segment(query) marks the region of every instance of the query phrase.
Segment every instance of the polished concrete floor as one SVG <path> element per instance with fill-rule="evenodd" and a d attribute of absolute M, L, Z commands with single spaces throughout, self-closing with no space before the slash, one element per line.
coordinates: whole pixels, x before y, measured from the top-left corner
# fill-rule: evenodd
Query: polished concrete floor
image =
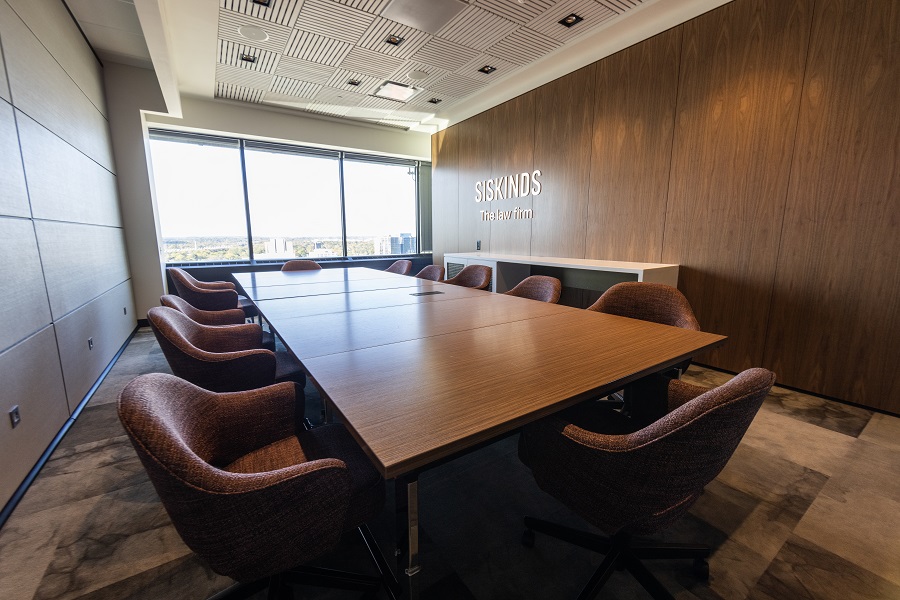
<path fill-rule="evenodd" d="M 662 534 L 665 540 L 706 543 L 714 547 L 709 583 L 693 581 L 687 565 L 672 562 L 649 565 L 677 598 L 792 599 L 900 599 L 900 419 L 782 389 L 774 389 L 730 462 L 684 519 Z M 230 580 L 213 573 L 180 541 L 118 422 L 115 409 L 116 395 L 130 379 L 142 373 L 169 370 L 149 330 L 140 330 L 0 532 L 0 596 L 3 600 L 50 599 L 202 599 L 230 584 Z M 539 535 L 533 550 L 520 546 L 522 516 L 528 514 L 582 527 L 580 519 L 538 489 L 515 455 L 515 438 L 509 438 L 428 472 L 420 478 L 423 571 L 420 578 L 423 598 L 460 599 L 573 598 L 599 563 L 602 557 Z M 334 555 L 321 559 L 321 565 L 372 570 L 360 541 L 348 535 Z M 634 599 L 649 597 L 624 573 L 616 573 L 599 598 Z M 392 516 L 388 509 L 372 526 L 385 549 L 391 545 Z M 685 378 L 712 387 L 730 376 L 693 367 Z M 358 594 L 301 588 L 297 598 L 355 598 Z M 310 387 L 309 410 L 316 413 L 318 398 Z"/>

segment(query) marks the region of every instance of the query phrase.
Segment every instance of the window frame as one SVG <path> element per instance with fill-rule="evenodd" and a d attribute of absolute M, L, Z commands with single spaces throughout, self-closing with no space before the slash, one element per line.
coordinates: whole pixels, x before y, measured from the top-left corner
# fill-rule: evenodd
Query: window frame
<path fill-rule="evenodd" d="M 246 264 L 253 265 L 276 264 L 284 261 L 277 259 L 257 261 L 254 255 L 249 192 L 245 153 L 247 149 L 277 152 L 294 155 L 336 158 L 338 162 L 342 248 L 343 256 L 324 259 L 326 261 L 372 258 L 388 258 L 404 256 L 415 256 L 421 253 L 421 204 L 419 180 L 419 170 L 422 165 L 430 165 L 430 161 L 425 161 L 369 154 L 352 151 L 333 150 L 315 147 L 219 135 L 214 135 L 157 128 L 148 128 L 148 136 L 150 140 L 156 139 L 166 141 L 235 147 L 239 149 L 248 253 L 249 259 L 232 261 L 222 260 L 171 263 L 167 261 L 166 265 L 191 265 Z M 346 205 L 345 199 L 344 160 L 406 166 L 415 170 L 415 252 L 409 254 L 361 256 L 348 257 Z"/>

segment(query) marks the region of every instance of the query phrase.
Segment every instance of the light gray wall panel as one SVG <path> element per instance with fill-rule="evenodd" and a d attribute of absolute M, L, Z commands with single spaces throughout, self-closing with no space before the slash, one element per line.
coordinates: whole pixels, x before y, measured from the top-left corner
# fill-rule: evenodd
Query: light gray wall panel
<path fill-rule="evenodd" d="M 4 417 L 0 427 L 0 454 L 4 466 L 0 471 L 0 503 L 9 498 L 31 469 L 69 416 L 53 327 L 49 326 L 0 355 L 0 409 Z M 12 407 L 19 405 L 21 423 L 13 430 L 5 416 Z"/>
<path fill-rule="evenodd" d="M 129 278 L 122 230 L 117 228 L 45 221 L 35 221 L 35 225 L 51 309 L 54 321 L 109 290 Z"/>
<path fill-rule="evenodd" d="M 2 38 L 13 105 L 24 112 L 108 169 L 114 171 L 113 162 L 106 119 L 64 70 L 5 2 L 0 2 L 0 34 Z"/>
<path fill-rule="evenodd" d="M 136 321 L 130 280 L 121 284 L 55 323 L 65 384 L 70 410 L 74 409 L 94 383 L 136 326 Z M 89 349 L 88 338 L 93 339 L 93 349 Z"/>
<path fill-rule="evenodd" d="M 34 219 L 44 219 L 116 226 L 121 226 L 121 220 L 114 175 L 27 116 L 20 112 L 17 115 L 20 139 L 33 215 Z"/>
<path fill-rule="evenodd" d="M 0 97 L 8 102 L 10 101 L 10 97 L 6 73 L 5 64 L 3 59 L 2 46 L 2 38 L 0 38 Z"/>
<path fill-rule="evenodd" d="M 17 134 L 13 108 L 4 101 L 0 101 L 0 215 L 8 215 L 30 217 L 30 212 Z"/>
<path fill-rule="evenodd" d="M 102 84 L 101 67 L 89 46 L 75 24 L 66 8 L 60 0 L 7 0 L 8 3 L 37 38 L 81 89 L 101 113 L 106 114 Z"/>
<path fill-rule="evenodd" d="M 4 282 L 6 292 L 0 306 L 0 351 L 13 345 L 50 323 L 50 312 L 32 220 L 15 218 L 0 218 L 0 281 Z"/>

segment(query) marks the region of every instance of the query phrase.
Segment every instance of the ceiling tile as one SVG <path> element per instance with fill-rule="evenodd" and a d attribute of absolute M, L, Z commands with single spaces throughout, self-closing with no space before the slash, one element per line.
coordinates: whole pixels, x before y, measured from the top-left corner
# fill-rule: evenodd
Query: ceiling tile
<path fill-rule="evenodd" d="M 312 99 L 322 86 L 321 85 L 299 80 L 279 76 L 275 76 L 269 89 L 270 92 L 289 96 L 293 96 Z"/>
<path fill-rule="evenodd" d="M 248 0 L 220 0 L 219 4 L 222 8 L 254 17 L 266 21 L 290 27 L 294 24 L 302 4 L 303 0 L 272 0 L 270 6 L 266 7 Z"/>
<path fill-rule="evenodd" d="M 249 70 L 264 73 L 273 73 L 278 63 L 279 54 L 263 50 L 246 45 L 220 39 L 218 42 L 218 63 Z M 253 63 L 243 60 L 242 56 L 251 56 L 257 59 Z"/>
<path fill-rule="evenodd" d="M 306 109 L 306 111 L 329 116 L 345 116 L 352 107 L 327 103 L 314 102 L 310 104 Z"/>
<path fill-rule="evenodd" d="M 290 28 L 246 15 L 225 9 L 219 9 L 218 38 L 243 44 L 251 43 L 256 47 L 261 49 L 279 53 L 283 52 L 291 32 Z M 238 28 L 244 25 L 253 25 L 261 28 L 268 34 L 269 39 L 262 41 L 252 41 L 245 38 L 238 33 Z"/>
<path fill-rule="evenodd" d="M 318 91 L 314 98 L 315 102 L 321 102 L 350 107 L 357 106 L 367 97 L 366 95 L 335 88 L 325 86 Z"/>
<path fill-rule="evenodd" d="M 335 2 L 361 10 L 374 14 L 380 14 L 390 1 L 391 0 L 334 0 Z"/>
<path fill-rule="evenodd" d="M 489 81 L 476 79 L 455 74 L 450 74 L 445 78 L 430 87 L 428 91 L 433 94 L 442 94 L 457 97 L 464 97 L 488 85 Z"/>
<path fill-rule="evenodd" d="M 377 121 L 388 117 L 392 112 L 391 110 L 383 109 L 359 107 L 353 107 L 347 112 L 345 116 L 359 119 L 363 119 Z"/>
<path fill-rule="evenodd" d="M 521 24 L 529 22 L 555 4 L 557 0 L 527 0 L 520 3 L 513 0 L 477 0 L 476 5 L 486 9 L 494 13 Z"/>
<path fill-rule="evenodd" d="M 522 27 L 488 49 L 488 53 L 497 57 L 519 65 L 523 65 L 533 62 L 562 45 L 562 44 L 546 36 Z"/>
<path fill-rule="evenodd" d="M 292 32 L 285 51 L 285 55 L 305 60 L 333 66 L 338 65 L 346 56 L 353 46 L 348 43 L 331 38 L 295 29 Z"/>
<path fill-rule="evenodd" d="M 642 4 L 644 0 L 595 0 L 598 2 L 605 5 L 611 9 L 619 13 L 625 12 Z"/>
<path fill-rule="evenodd" d="M 419 88 L 428 88 L 430 85 L 447 76 L 449 72 L 445 70 L 423 63 L 415 61 L 408 61 L 390 76 L 391 80 L 396 82 L 401 83 Z M 430 75 L 424 79 L 415 80 L 408 77 L 408 74 L 414 70 L 422 71 Z"/>
<path fill-rule="evenodd" d="M 360 107 L 387 110 L 392 112 L 404 104 L 403 103 L 373 96 L 367 96 L 359 105 Z"/>
<path fill-rule="evenodd" d="M 453 97 L 434 93 L 430 90 L 425 90 L 423 93 L 419 94 L 410 100 L 406 106 L 414 110 L 428 110 L 432 113 L 445 108 L 456 103 L 458 99 Z M 432 98 L 437 98 L 442 101 L 437 104 L 428 101 Z"/>
<path fill-rule="evenodd" d="M 378 17 L 372 23 L 368 29 L 359 40 L 358 45 L 368 49 L 377 51 L 390 56 L 401 58 L 408 58 L 420 48 L 431 38 L 430 34 L 424 32 L 388 19 Z M 391 35 L 396 35 L 404 40 L 398 45 L 391 45 L 384 40 Z"/>
<path fill-rule="evenodd" d="M 402 59 L 387 56 L 375 51 L 355 47 L 351 51 L 340 65 L 341 68 L 352 71 L 363 73 L 375 77 L 386 78 L 396 71 L 403 63 Z"/>
<path fill-rule="evenodd" d="M 455 17 L 436 34 L 437 37 L 478 50 L 482 50 L 509 34 L 520 25 L 495 14 L 474 6 L 469 6 Z"/>
<path fill-rule="evenodd" d="M 251 70 L 219 63 L 216 68 L 216 81 L 223 83 L 241 86 L 242 87 L 268 90 L 272 80 L 272 74 L 256 72 Z"/>
<path fill-rule="evenodd" d="M 301 80 L 305 80 L 313 83 L 324 84 L 328 82 L 336 69 L 334 67 L 290 57 L 282 57 L 275 71 L 275 74 L 284 77 Z"/>
<path fill-rule="evenodd" d="M 379 124 L 395 127 L 407 130 L 414 125 L 418 125 L 418 122 L 410 120 L 397 119 L 387 118 L 378 121 Z"/>
<path fill-rule="evenodd" d="M 411 57 L 413 60 L 438 67 L 447 71 L 454 71 L 467 63 L 479 54 L 476 50 L 438 38 L 433 38 Z"/>
<path fill-rule="evenodd" d="M 606 6 L 598 3 L 593 0 L 570 0 L 556 5 L 546 11 L 528 24 L 527 28 L 562 42 L 566 42 L 590 31 L 608 21 L 617 17 L 617 13 Z M 571 27 L 565 27 L 558 22 L 573 13 L 583 18 L 583 21 Z"/>
<path fill-rule="evenodd" d="M 488 84 L 492 83 L 497 79 L 521 67 L 518 65 L 489 54 L 480 54 L 468 63 L 454 72 L 475 79 L 485 78 Z M 494 67 L 496 71 L 490 74 L 484 74 L 477 70 L 487 65 Z"/>
<path fill-rule="evenodd" d="M 276 103 L 282 105 L 288 105 L 293 108 L 305 108 L 311 101 L 307 99 L 278 92 L 268 91 L 263 96 L 262 101 L 266 103 Z"/>
<path fill-rule="evenodd" d="M 376 17 L 372 14 L 343 5 L 323 0 L 305 0 L 295 24 L 295 28 L 354 44 L 361 38 Z"/>
<path fill-rule="evenodd" d="M 374 92 L 377 87 L 383 82 L 383 78 L 374 77 L 361 73 L 350 71 L 343 69 L 337 69 L 327 83 L 329 87 L 336 88 L 365 95 Z M 347 82 L 351 80 L 359 81 L 359 85 L 353 86 Z"/>
<path fill-rule="evenodd" d="M 258 89 L 253 89 L 225 83 L 217 82 L 215 95 L 216 97 L 255 103 L 260 103 L 265 91 Z"/>

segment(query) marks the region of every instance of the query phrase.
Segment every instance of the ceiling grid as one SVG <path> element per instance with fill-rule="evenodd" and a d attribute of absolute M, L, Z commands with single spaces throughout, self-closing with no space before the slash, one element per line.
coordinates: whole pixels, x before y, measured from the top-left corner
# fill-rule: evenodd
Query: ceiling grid
<path fill-rule="evenodd" d="M 369 121 L 391 127 L 429 131 L 428 121 L 436 112 L 484 90 L 496 82 L 617 19 L 648 0 L 419 0 L 424 5 L 439 5 L 444 14 L 437 23 L 417 25 L 416 15 L 397 12 L 395 0 L 269 0 L 268 6 L 252 0 L 219 0 L 216 96 L 233 100 L 269 104 L 332 116 Z M 407 103 L 373 96 L 387 80 L 416 89 Z M 582 19 L 569 28 L 559 22 L 573 13 Z M 493 69 L 490 73 L 479 72 L 487 66 Z"/>

